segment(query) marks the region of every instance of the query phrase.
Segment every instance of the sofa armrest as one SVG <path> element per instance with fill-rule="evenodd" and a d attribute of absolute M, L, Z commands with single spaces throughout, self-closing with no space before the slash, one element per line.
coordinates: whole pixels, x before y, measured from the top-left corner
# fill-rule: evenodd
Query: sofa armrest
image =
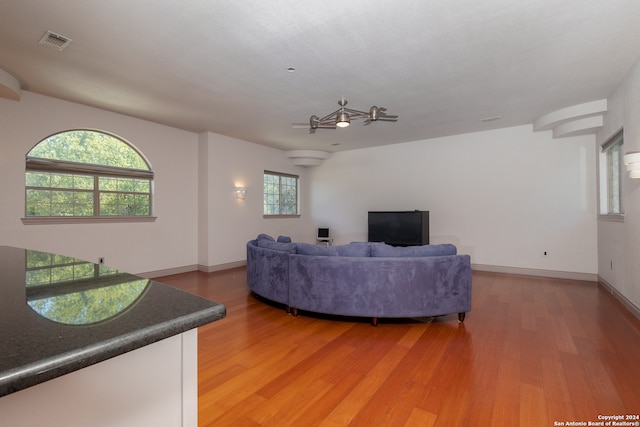
<path fill-rule="evenodd" d="M 261 248 L 251 242 L 247 243 L 247 283 L 249 288 L 258 295 L 276 302 L 285 304 L 289 304 L 289 252 L 274 250 L 265 248 Z"/>

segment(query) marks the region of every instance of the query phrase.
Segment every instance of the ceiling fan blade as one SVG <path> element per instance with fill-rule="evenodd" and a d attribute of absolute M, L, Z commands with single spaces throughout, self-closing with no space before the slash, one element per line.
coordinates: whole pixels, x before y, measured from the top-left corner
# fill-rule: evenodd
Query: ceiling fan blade
<path fill-rule="evenodd" d="M 319 129 L 336 129 L 336 126 L 324 125 L 320 125 L 313 127 L 309 128 L 307 125 L 307 127 L 309 130 L 309 134 L 315 134 L 316 130 Z"/>
<path fill-rule="evenodd" d="M 396 119 L 400 116 L 396 115 L 386 114 L 387 109 L 383 107 L 380 107 L 379 110 L 379 117 L 382 118 L 386 117 L 387 118 L 392 118 Z"/>
<path fill-rule="evenodd" d="M 379 110 L 380 114 L 378 115 L 383 116 L 388 116 L 390 115 L 386 113 L 387 109 L 385 108 L 380 108 Z"/>

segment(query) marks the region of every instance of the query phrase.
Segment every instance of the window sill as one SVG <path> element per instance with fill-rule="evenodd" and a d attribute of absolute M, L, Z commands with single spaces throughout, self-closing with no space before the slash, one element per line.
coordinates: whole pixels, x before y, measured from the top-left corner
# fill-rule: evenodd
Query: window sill
<path fill-rule="evenodd" d="M 28 225 L 66 224 L 79 224 L 102 223 L 128 223 L 155 222 L 157 217 L 153 216 L 144 216 L 130 217 L 115 216 L 111 217 L 27 217 L 21 218 L 23 224 Z"/>
<path fill-rule="evenodd" d="M 298 218 L 302 215 L 298 214 L 293 214 L 295 215 L 263 215 L 263 218 L 267 219 L 272 218 Z"/>
<path fill-rule="evenodd" d="M 608 221 L 617 222 L 624 222 L 625 218 L 624 214 L 602 214 L 598 215 L 598 220 Z"/>

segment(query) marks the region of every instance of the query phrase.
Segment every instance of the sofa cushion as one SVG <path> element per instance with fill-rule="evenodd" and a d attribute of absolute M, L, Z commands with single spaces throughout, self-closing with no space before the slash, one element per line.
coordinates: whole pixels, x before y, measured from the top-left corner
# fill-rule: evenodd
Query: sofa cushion
<path fill-rule="evenodd" d="M 257 246 L 263 248 L 279 251 L 283 252 L 296 253 L 296 244 L 292 243 L 285 243 L 273 241 L 266 239 L 257 239 Z"/>
<path fill-rule="evenodd" d="M 371 257 L 371 245 L 376 244 L 376 243 L 358 241 L 354 241 L 349 243 L 349 245 L 354 245 L 361 246 L 362 249 L 365 257 Z"/>
<path fill-rule="evenodd" d="M 258 241 L 262 240 L 266 240 L 270 241 L 275 242 L 275 239 L 272 237 L 266 234 L 259 234 L 256 239 Z"/>
<path fill-rule="evenodd" d="M 288 236 L 278 236 L 277 241 L 277 242 L 284 243 L 291 243 L 292 241 L 292 239 Z"/>
<path fill-rule="evenodd" d="M 423 245 L 417 246 L 397 247 L 385 244 L 371 244 L 371 257 L 417 257 L 436 256 L 457 255 L 457 249 L 454 245 L 450 244 Z"/>
<path fill-rule="evenodd" d="M 353 244 L 333 246 L 329 246 L 305 243 L 296 243 L 296 253 L 304 255 L 325 256 L 363 257 L 369 257 L 370 252 L 369 245 L 357 244 Z"/>

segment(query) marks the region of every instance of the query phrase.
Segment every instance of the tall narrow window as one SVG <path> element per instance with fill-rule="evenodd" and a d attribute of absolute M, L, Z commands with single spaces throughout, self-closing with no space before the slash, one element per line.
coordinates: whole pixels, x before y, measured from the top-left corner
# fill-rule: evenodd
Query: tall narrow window
<path fill-rule="evenodd" d="M 298 207 L 298 176 L 267 171 L 264 171 L 264 216 L 294 216 L 299 214 Z"/>
<path fill-rule="evenodd" d="M 152 206 L 153 172 L 141 154 L 129 144 L 113 135 L 91 130 L 73 130 L 55 134 L 45 139 L 32 148 L 26 156 L 25 189 L 25 222 L 35 222 L 46 219 L 104 219 L 151 218 Z"/>
<path fill-rule="evenodd" d="M 602 147 L 601 162 L 600 161 L 601 173 L 601 214 L 608 215 L 619 215 L 623 214 L 622 192 L 622 186 L 621 182 L 623 161 L 622 162 L 623 152 L 623 134 L 622 131 L 608 140 Z"/>

